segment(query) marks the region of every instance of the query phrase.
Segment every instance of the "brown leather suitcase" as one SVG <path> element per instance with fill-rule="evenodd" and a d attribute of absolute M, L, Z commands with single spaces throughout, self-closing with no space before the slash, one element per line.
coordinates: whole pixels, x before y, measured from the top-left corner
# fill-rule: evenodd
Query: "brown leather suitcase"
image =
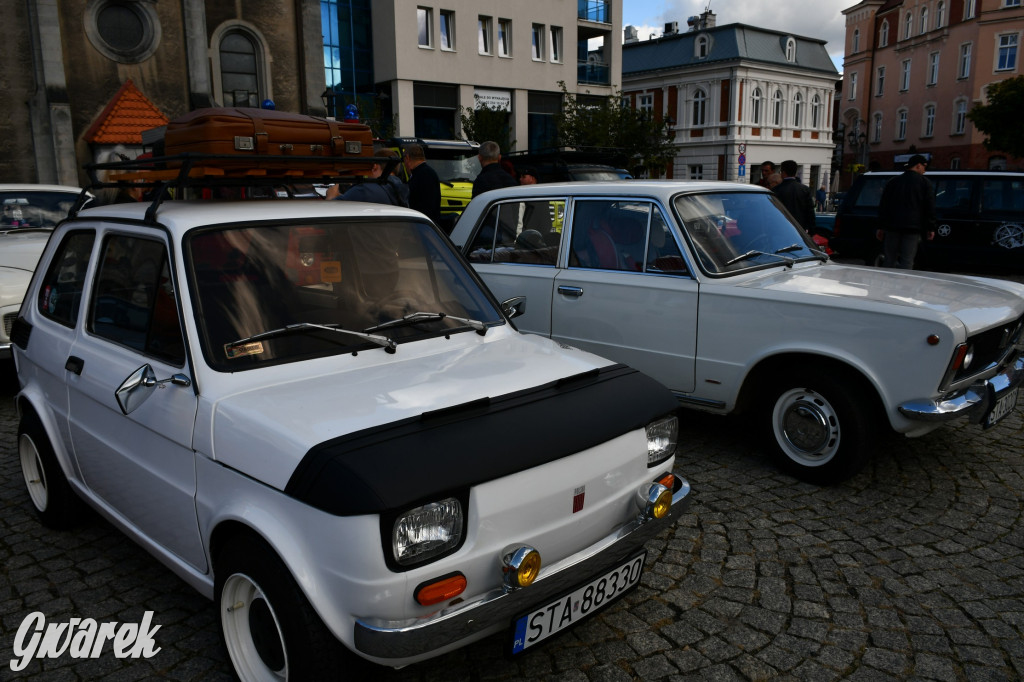
<path fill-rule="evenodd" d="M 306 115 L 253 108 L 207 108 L 193 111 L 168 123 L 164 137 L 164 155 L 171 156 L 186 153 L 226 155 L 239 155 L 239 162 L 244 163 L 247 156 L 268 156 L 295 157 L 322 157 L 333 162 L 340 160 L 373 156 L 372 132 L 368 126 Z"/>

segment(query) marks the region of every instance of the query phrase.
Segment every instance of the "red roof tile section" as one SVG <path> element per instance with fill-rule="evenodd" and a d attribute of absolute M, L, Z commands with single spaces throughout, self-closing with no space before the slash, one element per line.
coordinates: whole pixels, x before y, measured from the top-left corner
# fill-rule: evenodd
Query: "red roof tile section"
<path fill-rule="evenodd" d="M 142 145 L 141 135 L 142 131 L 165 125 L 169 119 L 139 91 L 129 78 L 121 87 L 85 134 L 84 141 L 95 144 L 125 144 Z"/>

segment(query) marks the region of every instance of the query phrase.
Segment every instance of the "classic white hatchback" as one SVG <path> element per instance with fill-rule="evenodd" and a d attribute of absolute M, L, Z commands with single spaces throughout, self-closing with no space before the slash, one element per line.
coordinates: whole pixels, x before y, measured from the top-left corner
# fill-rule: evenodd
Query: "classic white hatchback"
<path fill-rule="evenodd" d="M 674 520 L 688 501 L 689 484 L 674 474 L 677 403 L 662 385 L 634 370 L 517 330 L 439 230 L 416 211 L 337 200 L 124 203 L 85 210 L 58 226 L 44 253 L 13 331 L 20 390 L 19 453 L 31 501 L 42 521 L 59 526 L 73 521 L 80 497 L 217 605 L 227 649 L 241 680 L 343 678 L 350 653 L 390 666 L 410 664 L 504 629 L 510 651 L 522 652 L 636 586 L 644 566 L 644 543 Z"/>
<path fill-rule="evenodd" d="M 790 218 L 771 193 L 755 186 L 718 182 L 635 181 L 626 183 L 573 183 L 512 187 L 482 194 L 470 203 L 451 236 L 497 297 L 526 296 L 526 313 L 515 322 L 521 328 L 636 367 L 667 385 L 684 405 L 721 413 L 750 409 L 785 468 L 806 480 L 823 483 L 839 481 L 861 469 L 882 426 L 914 437 L 932 430 L 945 421 L 964 416 L 991 427 L 1014 408 L 1024 371 L 1024 284 L 980 278 L 847 266 L 831 262 Z"/>

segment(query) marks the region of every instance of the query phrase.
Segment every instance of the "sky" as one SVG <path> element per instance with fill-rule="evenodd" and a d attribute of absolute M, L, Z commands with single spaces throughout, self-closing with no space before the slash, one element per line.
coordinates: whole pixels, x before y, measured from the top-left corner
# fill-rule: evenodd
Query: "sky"
<path fill-rule="evenodd" d="M 789 32 L 801 36 L 826 40 L 825 48 L 841 74 L 845 36 L 845 16 L 840 12 L 857 4 L 857 0 L 623 0 L 623 26 L 632 25 L 638 28 L 639 39 L 644 40 L 661 35 L 667 22 L 677 21 L 681 32 L 687 31 L 686 18 L 701 14 L 708 6 L 715 15 L 717 25 L 739 23 L 769 29 Z"/>

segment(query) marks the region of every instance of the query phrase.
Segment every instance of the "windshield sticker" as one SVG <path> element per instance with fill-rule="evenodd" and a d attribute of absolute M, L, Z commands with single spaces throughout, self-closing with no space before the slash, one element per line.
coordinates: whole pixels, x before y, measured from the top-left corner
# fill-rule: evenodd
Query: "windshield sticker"
<path fill-rule="evenodd" d="M 321 261 L 321 281 L 324 283 L 338 283 L 342 282 L 342 274 L 340 261 Z"/>
<path fill-rule="evenodd" d="M 251 342 L 237 345 L 225 344 L 224 348 L 225 354 L 228 359 L 233 359 L 246 356 L 262 354 L 264 352 L 262 342 Z"/>

